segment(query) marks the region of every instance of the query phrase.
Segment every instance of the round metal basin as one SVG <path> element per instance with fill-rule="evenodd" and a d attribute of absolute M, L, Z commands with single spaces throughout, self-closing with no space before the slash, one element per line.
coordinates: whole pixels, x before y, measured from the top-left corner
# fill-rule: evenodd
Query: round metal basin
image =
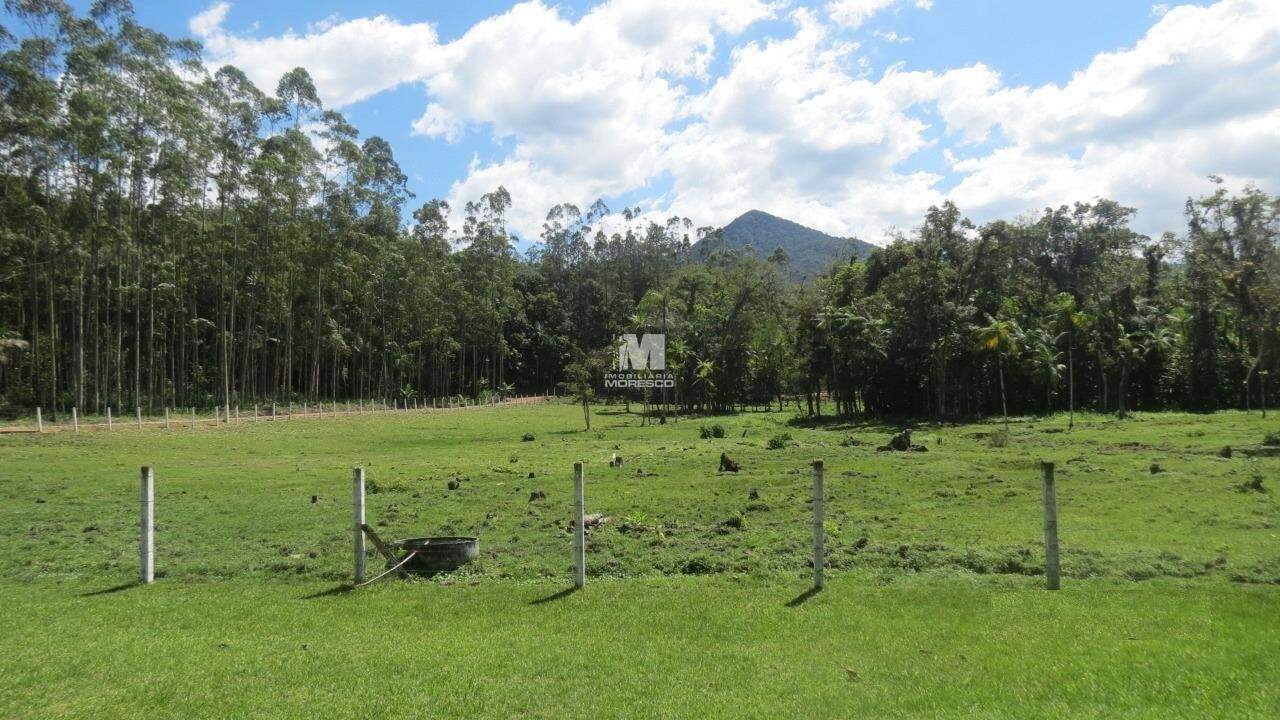
<path fill-rule="evenodd" d="M 430 574 L 455 570 L 478 557 L 478 537 L 457 537 L 445 536 L 437 537 L 409 538 L 396 543 L 405 553 L 416 552 L 416 555 L 403 567 L 408 571 L 416 573 Z"/>

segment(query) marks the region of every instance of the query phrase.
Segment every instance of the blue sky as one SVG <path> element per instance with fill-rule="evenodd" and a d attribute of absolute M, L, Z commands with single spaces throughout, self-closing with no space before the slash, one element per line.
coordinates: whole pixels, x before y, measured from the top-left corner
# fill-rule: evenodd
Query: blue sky
<path fill-rule="evenodd" d="M 266 90 L 294 64 L 309 67 L 327 104 L 343 111 L 362 131 L 389 139 L 419 201 L 442 196 L 457 205 L 501 183 L 515 196 L 511 223 L 524 237 L 534 236 L 549 205 L 566 200 L 584 206 L 601 195 L 613 208 L 636 204 L 656 218 L 686 214 L 697 224 L 722 224 L 755 206 L 831 232 L 882 241 L 888 232 L 913 226 L 928 205 L 950 197 L 979 222 L 1104 194 L 1141 208 L 1137 226 L 1150 234 L 1179 229 L 1181 200 L 1208 189 L 1207 174 L 1279 190 L 1277 164 L 1258 162 L 1258 154 L 1280 149 L 1280 13 L 1274 0 L 1235 0 L 1187 5 L 1115 1 L 1033 2 L 1010 0 L 824 0 L 817 2 L 709 0 L 524 3 L 443 0 L 391 2 L 136 1 L 140 20 L 173 36 L 195 36 L 205 43 L 210 63 L 237 63 Z M 1218 85 L 1253 87 L 1252 98 Z"/>

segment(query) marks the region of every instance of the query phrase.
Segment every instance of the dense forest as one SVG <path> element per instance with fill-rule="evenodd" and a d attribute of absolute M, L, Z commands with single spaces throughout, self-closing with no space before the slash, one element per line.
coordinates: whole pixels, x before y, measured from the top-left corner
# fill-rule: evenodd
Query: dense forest
<path fill-rule="evenodd" d="M 1133 210 L 1102 198 L 976 227 L 951 203 L 931 209 L 916 230 L 891 237 L 867 258 L 842 262 L 812 283 L 790 283 L 784 253 L 759 260 L 749 248 L 695 257 L 691 246 L 718 233 L 678 218 L 656 225 L 629 209 L 614 217 L 601 201 L 584 211 L 569 204 L 553 207 L 533 248 L 521 254 L 503 218 L 512 200 L 502 187 L 456 210 L 439 199 L 416 205 L 387 141 L 361 135 L 338 113 L 323 108 L 307 71 L 295 68 L 268 94 L 233 66 L 209 73 L 192 41 L 170 39 L 135 23 L 126 0 L 99 0 L 81 17 L 56 0 L 5 2 L 22 27 L 0 32 L 0 400 L 7 413 L 199 405 L 378 397 L 414 398 L 566 389 L 584 395 L 603 391 L 599 379 L 617 333 L 667 332 L 667 364 L 679 381 L 673 401 L 688 412 L 796 402 L 803 412 L 938 417 L 1092 410 L 1258 408 L 1273 398 L 1280 323 L 1280 200 L 1255 188 L 1187 200 L 1185 229 L 1154 240 L 1129 229 Z"/>

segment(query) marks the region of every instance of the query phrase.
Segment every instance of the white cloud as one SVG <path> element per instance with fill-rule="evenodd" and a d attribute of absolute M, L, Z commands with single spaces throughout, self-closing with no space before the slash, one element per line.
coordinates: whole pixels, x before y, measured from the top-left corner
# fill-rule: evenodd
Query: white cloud
<path fill-rule="evenodd" d="M 887 43 L 896 44 L 906 43 L 911 41 L 911 37 L 901 35 L 894 31 L 887 31 L 877 30 L 873 32 L 873 36 Z"/>
<path fill-rule="evenodd" d="M 832 0 L 826 4 L 827 14 L 835 24 L 849 30 L 856 30 L 877 14 L 896 5 L 902 4 L 906 0 Z M 913 4 L 917 9 L 926 10 L 931 10 L 933 6 L 933 0 L 915 0 Z"/>
<path fill-rule="evenodd" d="M 773 12 L 768 4 L 738 0 L 695 0 L 679 3 L 656 3 L 645 0 L 616 0 L 597 7 L 575 22 L 539 2 L 521 3 L 505 14 L 485 20 L 442 49 L 444 70 L 424 78 L 433 101 L 413 125 L 416 132 L 452 142 L 467 128 L 488 127 L 495 136 L 517 141 L 509 157 L 491 164 L 473 163 L 466 178 L 454 184 L 449 197 L 455 207 L 502 182 L 517 199 L 512 210 L 513 225 L 526 236 L 535 236 L 548 207 L 567 200 L 584 206 L 597 197 L 618 194 L 647 185 L 667 170 L 665 151 L 671 141 L 669 126 L 686 117 L 690 100 L 680 81 L 705 76 L 719 33 L 736 33 Z"/>
<path fill-rule="evenodd" d="M 253 38 L 228 32 L 223 26 L 231 4 L 220 2 L 192 18 L 189 27 L 194 36 L 204 44 L 209 62 L 214 65 L 233 64 L 245 71 L 251 80 L 266 92 L 271 93 L 282 75 L 295 67 L 304 67 L 309 71 L 326 106 L 341 108 L 421 77 L 438 65 L 438 47 L 435 29 L 428 23 L 404 25 L 383 15 L 341 22 L 332 17 L 310 26 L 302 35 L 289 31 L 279 37 Z"/>
<path fill-rule="evenodd" d="M 489 134 L 508 149 L 494 161 L 474 160 L 448 194 L 455 208 L 502 183 L 513 193 L 512 226 L 528 238 L 536 236 L 547 208 L 565 200 L 585 206 L 598 196 L 640 195 L 662 183 L 641 204 L 658 216 L 689 215 L 698 224 L 721 224 L 752 207 L 787 216 L 827 231 L 877 240 L 886 228 L 916 225 L 927 206 L 951 197 L 979 221 L 1103 195 L 1140 208 L 1138 227 L 1149 234 L 1180 226 L 1184 198 L 1206 190 L 1209 173 L 1280 190 L 1280 65 L 1280 4 L 1269 0 L 1222 0 L 1214 5 L 1170 7 L 1131 48 L 1101 53 L 1062 84 L 1009 87 L 989 65 L 910 70 L 895 65 L 873 74 L 869 58 L 842 32 L 908 0 L 835 0 L 820 11 L 795 10 L 780 37 L 742 43 L 735 34 L 776 13 L 781 4 L 742 0 L 611 0 L 576 18 L 535 0 L 478 23 L 454 41 L 441 45 L 429 23 L 402 24 L 385 17 L 325 20 L 301 33 L 256 39 L 224 30 L 229 6 L 221 2 L 190 20 L 217 62 L 235 62 L 268 91 L 282 72 L 301 64 L 310 70 L 327 105 L 342 106 L 407 82 L 421 83 L 430 99 L 412 126 L 420 134 L 450 143 L 469 133 Z M 729 45 L 727 70 L 713 63 L 720 43 Z M 943 156 L 944 168 L 917 158 Z"/>
<path fill-rule="evenodd" d="M 856 29 L 860 27 L 874 15 L 891 6 L 899 0 L 834 0 L 827 5 L 827 12 L 833 22 L 848 29 Z"/>
<path fill-rule="evenodd" d="M 227 2 L 218 2 L 200 13 L 192 17 L 188 24 L 190 31 L 198 38 L 205 38 L 220 32 L 220 28 L 232 6 Z"/>
<path fill-rule="evenodd" d="M 1262 159 L 1280 143 L 1280 95 L 1262 89 L 1280 87 L 1280 4 L 1265 0 L 1226 0 L 1210 7 L 1183 6 L 1169 10 L 1133 48 L 1101 54 L 1063 86 L 996 88 L 990 78 L 973 86 L 965 101 L 939 107 L 949 126 L 973 140 L 998 127 L 1007 145 L 985 156 L 958 162 L 952 168 L 965 176 L 951 194 L 964 207 L 979 214 L 997 214 L 1014 207 L 1027 208 L 1104 195 L 1141 208 L 1137 226 L 1150 234 L 1177 227 L 1184 198 L 1207 190 L 1206 175 L 1217 174 L 1274 188 L 1280 185 L 1280 166 Z"/>
<path fill-rule="evenodd" d="M 677 134 L 664 162 L 675 177 L 674 209 L 694 217 L 711 217 L 722 223 L 746 209 L 754 208 L 801 219 L 814 227 L 836 233 L 875 236 L 891 226 L 912 222 L 932 203 L 943 198 L 933 187 L 941 178 L 925 172 L 899 173 L 894 167 L 929 145 L 926 124 L 908 112 L 937 87 L 951 83 L 950 74 L 887 72 L 876 82 L 848 70 L 857 45 L 832 41 L 825 28 L 812 13 L 798 11 L 792 16 L 798 28 L 792 37 L 761 44 L 750 44 L 733 51 L 731 69 L 691 106 L 699 120 Z"/>

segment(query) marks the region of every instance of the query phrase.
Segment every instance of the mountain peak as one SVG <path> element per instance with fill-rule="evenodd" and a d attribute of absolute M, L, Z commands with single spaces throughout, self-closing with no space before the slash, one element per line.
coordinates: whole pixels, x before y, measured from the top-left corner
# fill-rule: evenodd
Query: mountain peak
<path fill-rule="evenodd" d="M 780 247 L 788 257 L 788 274 L 795 280 L 812 279 L 835 263 L 847 262 L 851 257 L 866 257 L 873 246 L 856 239 L 836 237 L 760 210 L 753 209 L 744 213 L 723 227 L 725 247 L 740 250 L 749 245 L 759 257 L 767 257 Z"/>

